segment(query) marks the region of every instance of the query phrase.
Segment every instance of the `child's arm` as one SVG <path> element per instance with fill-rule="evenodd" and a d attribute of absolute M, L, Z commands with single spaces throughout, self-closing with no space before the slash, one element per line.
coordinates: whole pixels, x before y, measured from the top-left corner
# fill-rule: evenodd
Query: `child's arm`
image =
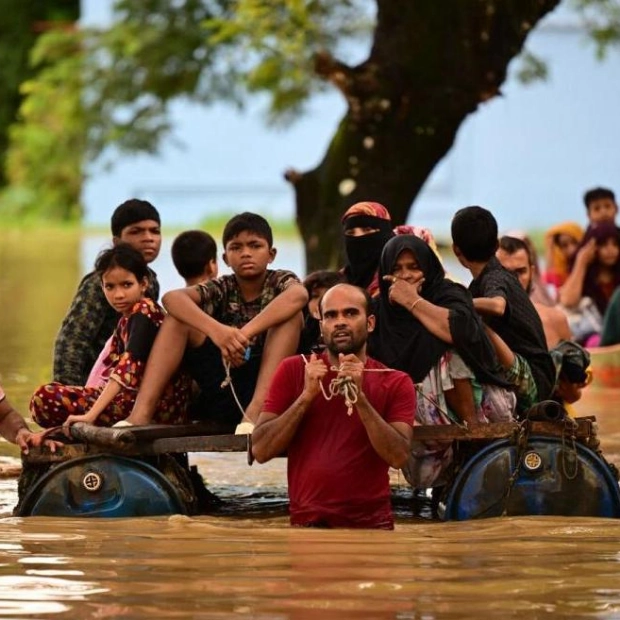
<path fill-rule="evenodd" d="M 225 359 L 230 360 L 243 355 L 249 343 L 249 339 L 240 329 L 223 324 L 202 310 L 199 305 L 201 299 L 200 292 L 196 286 L 168 291 L 162 298 L 162 303 L 171 316 L 204 334 L 211 339 L 222 352 Z"/>
<path fill-rule="evenodd" d="M 484 327 L 487 334 L 494 348 L 500 364 L 506 369 L 510 369 L 514 363 L 515 359 L 515 354 L 499 335 L 493 330 L 485 324 Z"/>
<path fill-rule="evenodd" d="M 478 313 L 484 316 L 503 316 L 506 310 L 506 299 L 500 296 L 494 297 L 477 297 L 473 299 L 474 307 Z"/>
<path fill-rule="evenodd" d="M 99 416 L 120 392 L 122 388 L 122 386 L 114 380 L 112 379 L 107 382 L 105 387 L 90 410 L 86 414 L 78 415 L 69 415 L 66 420 L 63 426 L 68 426 L 76 422 L 84 422 L 94 424 Z"/>
<path fill-rule="evenodd" d="M 278 295 L 256 316 L 241 328 L 241 332 L 250 340 L 255 336 L 266 331 L 273 326 L 280 324 L 290 319 L 304 308 L 308 301 L 308 294 L 305 288 L 301 283 L 293 282 L 283 291 Z"/>

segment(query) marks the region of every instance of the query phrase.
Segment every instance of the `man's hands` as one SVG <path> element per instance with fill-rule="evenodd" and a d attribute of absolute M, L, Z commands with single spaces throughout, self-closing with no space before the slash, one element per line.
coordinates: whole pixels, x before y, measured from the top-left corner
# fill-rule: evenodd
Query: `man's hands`
<path fill-rule="evenodd" d="M 315 354 L 311 354 L 309 362 L 305 365 L 304 384 L 303 392 L 309 399 L 313 399 L 317 395 L 321 389 L 321 381 L 328 371 L 328 368 L 322 359 Z"/>
<path fill-rule="evenodd" d="M 359 394 L 362 390 L 362 386 L 364 363 L 357 357 L 353 354 L 347 354 L 339 353 L 339 368 L 338 377 L 346 377 L 353 380 L 357 388 Z"/>

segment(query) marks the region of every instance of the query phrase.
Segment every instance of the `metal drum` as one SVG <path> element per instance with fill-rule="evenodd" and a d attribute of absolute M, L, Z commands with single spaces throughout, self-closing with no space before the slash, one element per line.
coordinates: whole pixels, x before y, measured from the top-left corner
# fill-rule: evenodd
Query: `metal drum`
<path fill-rule="evenodd" d="M 29 488 L 17 510 L 17 516 L 94 517 L 125 517 L 167 515 L 176 513 L 187 514 L 187 510 L 181 494 L 159 470 L 143 461 L 115 455 L 99 454 L 67 461 L 51 468 Z"/>
<path fill-rule="evenodd" d="M 616 517 L 620 516 L 620 493 L 618 484 L 609 466 L 599 455 L 580 443 L 574 443 L 554 437 L 531 436 L 525 447 L 516 445 L 508 439 L 495 441 L 469 459 L 457 475 L 447 497 L 442 517 L 447 520 L 463 520 L 488 517 L 526 515 L 552 515 Z"/>

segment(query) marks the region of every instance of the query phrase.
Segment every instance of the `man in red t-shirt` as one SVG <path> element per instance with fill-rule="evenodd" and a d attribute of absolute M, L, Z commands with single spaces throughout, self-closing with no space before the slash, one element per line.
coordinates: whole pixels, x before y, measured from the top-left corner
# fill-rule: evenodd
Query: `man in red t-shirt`
<path fill-rule="evenodd" d="M 409 457 L 415 406 L 415 390 L 410 377 L 405 373 L 390 369 L 366 355 L 367 335 L 374 327 L 375 317 L 369 314 L 370 298 L 364 290 L 348 284 L 338 284 L 325 293 L 320 303 L 321 331 L 327 350 L 321 355 L 288 357 L 281 362 L 275 374 L 252 436 L 252 454 L 261 463 L 287 451 L 291 525 L 303 526 L 393 529 L 388 470 L 402 467 Z M 345 381 L 349 404 L 342 393 L 331 395 L 341 381 Z"/>

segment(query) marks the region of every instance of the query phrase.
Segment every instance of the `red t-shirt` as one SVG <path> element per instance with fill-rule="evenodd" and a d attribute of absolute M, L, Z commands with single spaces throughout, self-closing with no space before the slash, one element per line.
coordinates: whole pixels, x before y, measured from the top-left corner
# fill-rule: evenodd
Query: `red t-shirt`
<path fill-rule="evenodd" d="M 292 525 L 324 524 L 331 527 L 374 528 L 393 529 L 388 471 L 390 467 L 374 450 L 356 410 L 349 417 L 343 396 L 338 395 L 327 401 L 320 392 L 306 412 L 288 449 L 288 489 Z M 403 422 L 412 425 L 415 411 L 415 390 L 411 378 L 403 372 L 392 370 L 385 372 L 369 372 L 364 374 L 363 391 L 373 407 L 388 423 Z M 283 360 L 275 373 L 263 410 L 278 415 L 284 413 L 303 391 L 305 362 L 300 355 Z M 338 375 L 335 371 L 329 371 L 323 379 L 324 393 L 329 394 L 329 382 Z M 384 365 L 373 359 L 367 358 L 365 369 L 385 369 Z M 323 354 L 322 358 L 329 367 L 327 355 Z"/>

